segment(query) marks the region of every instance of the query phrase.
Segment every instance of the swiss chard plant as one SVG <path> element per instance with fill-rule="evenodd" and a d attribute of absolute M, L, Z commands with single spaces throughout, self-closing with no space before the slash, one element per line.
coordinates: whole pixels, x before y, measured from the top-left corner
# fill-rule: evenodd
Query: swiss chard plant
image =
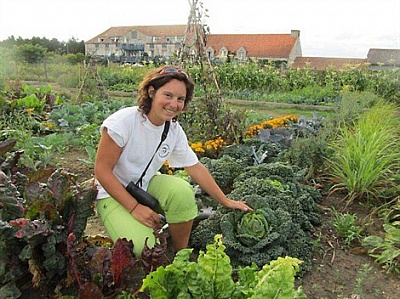
<path fill-rule="evenodd" d="M 294 283 L 296 274 L 299 270 L 300 260 L 292 257 L 281 257 L 265 265 L 260 269 L 254 264 L 239 268 L 238 272 L 234 273 L 230 258 L 226 253 L 225 238 L 220 235 L 215 235 L 213 243 L 206 246 L 206 251 L 200 251 L 197 261 L 191 261 L 190 256 L 193 249 L 184 249 L 178 252 L 172 264 L 165 267 L 159 267 L 156 271 L 149 273 L 143 281 L 141 290 L 150 294 L 151 298 L 225 298 L 229 299 L 262 298 L 275 298 L 279 299 L 307 298 L 301 287 L 296 289 Z"/>
<path fill-rule="evenodd" d="M 101 236 L 95 236 L 93 240 L 85 239 L 79 241 L 72 233 L 67 238 L 68 276 L 66 280 L 69 285 L 77 285 L 77 290 L 73 294 L 78 294 L 80 299 L 103 298 L 115 298 L 116 295 L 126 293 L 127 298 L 137 298 L 134 294 L 138 294 L 142 285 L 142 279 L 153 270 L 170 262 L 166 255 L 166 250 L 167 246 L 166 235 L 155 231 L 155 236 L 158 241 L 152 248 L 148 247 L 146 243 L 140 258 L 133 255 L 133 242 L 125 239 L 119 239 L 111 246 L 104 243 Z"/>
<path fill-rule="evenodd" d="M 32 286 L 36 287 L 42 291 L 41 295 L 46 296 L 55 289 L 60 279 L 66 275 L 67 266 L 66 243 L 68 235 L 72 233 L 80 238 L 85 230 L 87 219 L 93 212 L 92 203 L 97 192 L 91 182 L 78 183 L 75 175 L 63 169 L 47 169 L 35 170 L 18 166 L 18 162 L 24 151 L 13 151 L 2 161 L 0 175 L 0 272 L 0 298 L 6 295 L 16 299 L 23 292 L 25 280 L 31 280 Z M 3 153 L 12 149 L 12 146 L 7 146 L 7 142 L 3 142 L 0 147 Z"/>

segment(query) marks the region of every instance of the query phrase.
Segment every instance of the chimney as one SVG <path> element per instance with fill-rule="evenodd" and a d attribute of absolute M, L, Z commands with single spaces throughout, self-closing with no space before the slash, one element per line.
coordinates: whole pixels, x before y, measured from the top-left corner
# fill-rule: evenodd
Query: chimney
<path fill-rule="evenodd" d="M 291 37 L 298 38 L 300 37 L 300 30 L 291 30 Z"/>

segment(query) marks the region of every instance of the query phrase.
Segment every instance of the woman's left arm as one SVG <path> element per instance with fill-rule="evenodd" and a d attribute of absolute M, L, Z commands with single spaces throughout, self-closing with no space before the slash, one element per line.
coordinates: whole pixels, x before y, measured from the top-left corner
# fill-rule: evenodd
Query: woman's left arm
<path fill-rule="evenodd" d="M 192 166 L 184 168 L 189 175 L 201 188 L 203 190 L 213 198 L 225 207 L 235 209 L 239 209 L 245 211 L 253 211 L 244 201 L 237 201 L 229 199 L 223 192 L 217 184 L 212 176 L 206 167 L 200 162 Z"/>

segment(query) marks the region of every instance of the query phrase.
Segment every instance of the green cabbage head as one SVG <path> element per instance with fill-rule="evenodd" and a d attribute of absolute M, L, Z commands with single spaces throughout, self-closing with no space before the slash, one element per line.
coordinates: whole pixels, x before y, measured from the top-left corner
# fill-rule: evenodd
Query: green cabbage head
<path fill-rule="evenodd" d="M 237 225 L 237 239 L 244 245 L 249 247 L 257 244 L 260 240 L 265 238 L 268 234 L 269 230 L 269 226 L 264 214 L 259 212 L 249 212 L 243 215 L 243 216 Z"/>

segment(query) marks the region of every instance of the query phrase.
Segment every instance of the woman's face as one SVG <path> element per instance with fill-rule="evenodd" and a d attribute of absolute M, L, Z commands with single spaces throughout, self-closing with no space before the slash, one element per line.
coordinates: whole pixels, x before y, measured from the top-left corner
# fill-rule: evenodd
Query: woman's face
<path fill-rule="evenodd" d="M 151 85 L 148 90 L 149 94 L 152 98 L 152 103 L 150 111 L 147 116 L 151 122 L 155 125 L 162 125 L 165 121 L 169 121 L 175 117 L 183 111 L 184 105 L 186 97 L 186 86 L 184 82 L 174 79 L 173 79 L 161 87 L 156 91 Z"/>

